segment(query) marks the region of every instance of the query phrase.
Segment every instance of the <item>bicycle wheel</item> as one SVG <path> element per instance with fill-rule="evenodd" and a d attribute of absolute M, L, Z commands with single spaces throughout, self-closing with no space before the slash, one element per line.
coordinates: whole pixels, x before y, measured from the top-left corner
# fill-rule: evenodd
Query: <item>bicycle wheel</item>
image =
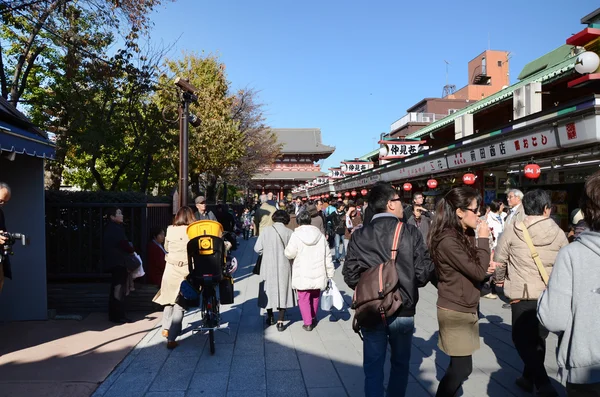
<path fill-rule="evenodd" d="M 211 355 L 214 355 L 215 353 L 215 343 L 214 334 L 214 330 L 210 329 L 212 330 L 209 330 L 209 335 L 210 351 Z"/>

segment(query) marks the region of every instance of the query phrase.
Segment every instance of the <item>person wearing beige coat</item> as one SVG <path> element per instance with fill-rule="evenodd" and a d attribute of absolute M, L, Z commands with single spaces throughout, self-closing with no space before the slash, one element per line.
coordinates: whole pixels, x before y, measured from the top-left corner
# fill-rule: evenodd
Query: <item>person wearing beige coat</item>
<path fill-rule="evenodd" d="M 185 280 L 189 273 L 187 249 L 187 245 L 189 241 L 187 234 L 187 226 L 195 221 L 193 211 L 188 207 L 181 207 L 174 219 L 173 225 L 168 227 L 164 243 L 167 253 L 165 257 L 166 265 L 161 282 L 161 287 L 152 301 L 164 306 L 162 325 L 163 330 L 162 335 L 168 339 L 167 346 L 170 349 L 177 347 L 176 337 L 181 333 L 184 310 L 176 301 L 180 291 L 181 283 Z"/>
<path fill-rule="evenodd" d="M 503 243 L 496 250 L 493 260 L 501 264 L 496 270 L 495 276 L 497 284 L 504 282 L 504 293 L 510 299 L 512 314 L 512 338 L 516 349 L 524 363 L 523 375 L 515 381 L 518 387 L 530 393 L 535 387 L 537 391 L 536 396 L 558 396 L 549 379 L 544 364 L 546 346 L 545 341 L 549 333 L 540 323 L 537 317 L 537 301 L 546 287 L 545 282 L 526 242 L 525 227 L 547 274 L 551 274 L 552 268 L 559 250 L 569 244 L 565 234 L 550 216 L 552 203 L 548 194 L 544 190 L 536 189 L 525 194 L 522 203 L 526 216 L 523 222 L 515 222 L 505 228 L 502 238 Z"/>

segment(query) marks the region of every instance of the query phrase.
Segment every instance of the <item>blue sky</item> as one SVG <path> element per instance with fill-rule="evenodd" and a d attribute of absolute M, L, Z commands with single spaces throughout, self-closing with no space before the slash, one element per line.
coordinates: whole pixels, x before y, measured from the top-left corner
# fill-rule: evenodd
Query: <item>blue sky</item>
<path fill-rule="evenodd" d="M 598 2 L 591 0 L 564 1 L 556 0 L 510 0 L 494 2 L 470 1 L 372 1 L 306 0 L 302 1 L 272 0 L 178 0 L 161 7 L 152 18 L 155 25 L 151 33 L 152 43 L 176 44 L 169 56 L 178 58 L 184 50 L 218 54 L 227 67 L 226 71 L 233 89 L 251 87 L 261 91 L 260 98 L 265 105 L 266 122 L 273 128 L 321 127 L 324 143 L 336 147 L 335 153 L 323 163 L 323 169 L 339 165 L 340 160 L 358 157 L 374 149 L 380 133 L 389 131 L 390 124 L 405 114 L 406 109 L 425 97 L 440 97 L 445 83 L 445 59 L 450 62 L 449 82 L 460 88 L 467 84 L 467 62 L 488 48 L 511 51 L 510 73 L 512 84 L 525 64 L 563 44 L 568 37 L 584 28 L 579 19 L 598 8 Z"/>

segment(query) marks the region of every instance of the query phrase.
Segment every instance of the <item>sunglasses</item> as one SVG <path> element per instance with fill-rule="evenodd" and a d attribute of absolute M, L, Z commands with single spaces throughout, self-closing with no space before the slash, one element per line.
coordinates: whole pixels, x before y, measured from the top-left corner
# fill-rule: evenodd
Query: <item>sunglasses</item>
<path fill-rule="evenodd" d="M 479 213 L 479 209 L 464 208 L 463 210 L 467 210 L 473 212 L 475 214 Z"/>
<path fill-rule="evenodd" d="M 396 199 L 391 199 L 388 201 L 400 201 L 403 199 L 399 198 L 394 198 Z"/>
<path fill-rule="evenodd" d="M 206 204 L 206 202 L 200 202 L 197 204 L 202 205 Z"/>

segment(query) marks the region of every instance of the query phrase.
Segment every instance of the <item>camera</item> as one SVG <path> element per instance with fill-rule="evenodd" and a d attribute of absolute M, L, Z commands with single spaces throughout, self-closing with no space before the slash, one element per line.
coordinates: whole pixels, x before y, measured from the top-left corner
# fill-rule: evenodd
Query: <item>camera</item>
<path fill-rule="evenodd" d="M 0 264 L 4 261 L 6 257 L 13 254 L 12 250 L 12 246 L 20 240 L 22 246 L 26 245 L 26 234 L 16 233 L 2 232 L 0 235 L 6 239 L 5 243 L 0 247 Z"/>

